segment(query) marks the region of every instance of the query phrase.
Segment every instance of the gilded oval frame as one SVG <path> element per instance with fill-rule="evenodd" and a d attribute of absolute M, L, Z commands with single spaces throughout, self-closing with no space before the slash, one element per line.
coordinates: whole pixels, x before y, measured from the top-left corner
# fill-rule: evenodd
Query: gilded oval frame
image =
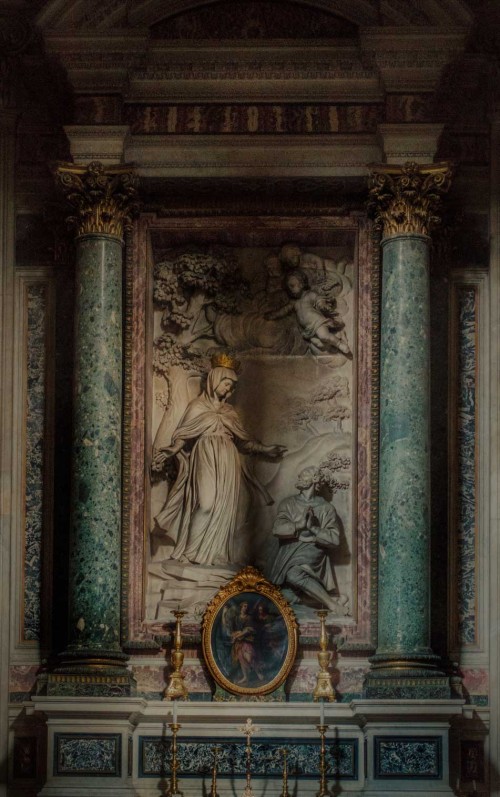
<path fill-rule="evenodd" d="M 263 575 L 255 568 L 248 566 L 239 573 L 227 584 L 222 587 L 208 605 L 203 618 L 202 629 L 202 647 L 204 659 L 208 669 L 217 684 L 231 694 L 250 697 L 266 695 L 278 688 L 287 678 L 296 659 L 298 642 L 298 627 L 294 612 L 282 594 L 280 589 L 265 579 Z M 255 686 L 236 682 L 223 672 L 220 654 L 214 649 L 213 642 L 214 631 L 222 621 L 223 613 L 233 601 L 233 606 L 239 606 L 246 602 L 244 595 L 255 595 L 270 602 L 275 610 L 275 618 L 279 616 L 286 632 L 286 650 L 274 672 L 268 680 Z M 233 599 L 242 598 L 237 605 Z"/>

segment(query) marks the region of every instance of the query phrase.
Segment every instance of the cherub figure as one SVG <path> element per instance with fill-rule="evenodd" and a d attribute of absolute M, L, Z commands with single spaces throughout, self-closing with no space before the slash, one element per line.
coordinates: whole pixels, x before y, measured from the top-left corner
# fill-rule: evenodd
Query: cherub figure
<path fill-rule="evenodd" d="M 330 291 L 330 296 L 318 286 L 312 289 L 309 284 L 308 276 L 301 268 L 290 269 L 285 278 L 285 288 L 290 300 L 285 306 L 276 311 L 264 314 L 266 318 L 272 320 L 283 319 L 294 312 L 302 335 L 313 353 L 342 353 L 347 359 L 352 359 L 352 353 L 347 342 L 344 330 L 345 325 L 337 309 L 337 302 L 335 298 L 335 290 Z"/>

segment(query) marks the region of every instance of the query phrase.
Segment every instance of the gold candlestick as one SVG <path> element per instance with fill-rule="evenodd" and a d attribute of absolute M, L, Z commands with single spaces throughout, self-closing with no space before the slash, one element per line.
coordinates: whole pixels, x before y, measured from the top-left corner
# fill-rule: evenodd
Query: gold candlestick
<path fill-rule="evenodd" d="M 240 728 L 246 737 L 246 784 L 243 792 L 242 797 L 254 797 L 251 782 L 251 736 L 260 730 L 258 727 L 253 725 L 252 720 L 248 718 L 245 725 Z"/>
<path fill-rule="evenodd" d="M 283 770 L 282 791 L 280 797 L 290 797 L 288 787 L 288 769 L 287 760 L 288 752 L 287 748 L 282 750 L 283 758 Z"/>
<path fill-rule="evenodd" d="M 328 797 L 329 793 L 327 787 L 326 768 L 326 744 L 325 740 L 326 732 L 329 726 L 321 723 L 317 728 L 320 734 L 321 743 L 320 744 L 320 769 L 319 790 L 317 793 L 317 797 Z"/>
<path fill-rule="evenodd" d="M 184 676 L 181 670 L 184 659 L 184 654 L 182 651 L 182 642 L 181 621 L 186 613 L 177 609 L 173 614 L 176 619 L 176 623 L 174 635 L 174 645 L 171 654 L 172 671 L 170 675 L 168 686 L 163 693 L 163 698 L 173 700 L 179 698 L 188 699 L 188 691 L 184 681 Z"/>
<path fill-rule="evenodd" d="M 320 620 L 320 650 L 318 653 L 319 670 L 313 696 L 314 701 L 325 700 L 331 702 L 335 701 L 335 693 L 331 679 L 331 675 L 328 668 L 331 660 L 332 654 L 327 650 L 328 638 L 326 628 L 325 620 L 328 614 L 327 610 L 322 609 L 317 611 L 316 613 Z"/>
<path fill-rule="evenodd" d="M 219 797 L 217 790 L 217 756 L 220 748 L 216 746 L 213 748 L 214 758 L 212 772 L 212 776 L 210 797 Z"/>
<path fill-rule="evenodd" d="M 169 724 L 172 734 L 171 772 L 170 783 L 169 797 L 182 797 L 182 793 L 178 789 L 177 771 L 179 766 L 177 758 L 177 735 L 181 725 L 177 721 Z"/>

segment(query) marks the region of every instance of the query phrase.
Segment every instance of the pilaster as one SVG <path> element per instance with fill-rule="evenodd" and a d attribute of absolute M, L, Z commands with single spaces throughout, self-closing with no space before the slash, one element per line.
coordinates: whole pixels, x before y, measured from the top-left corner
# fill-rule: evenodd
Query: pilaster
<path fill-rule="evenodd" d="M 491 200 L 490 223 L 491 238 L 490 261 L 490 409 L 489 417 L 490 427 L 490 547 L 489 554 L 490 576 L 490 624 L 491 634 L 489 642 L 490 658 L 491 706 L 490 745 L 490 792 L 493 797 L 500 795 L 500 662 L 500 637 L 498 633 L 500 592 L 500 547 L 499 540 L 500 518 L 500 447 L 499 443 L 500 425 L 500 351 L 499 347 L 500 323 L 500 102 L 496 108 L 491 121 Z"/>
<path fill-rule="evenodd" d="M 0 402 L 0 460 L 1 464 L 0 523 L 0 600 L 4 610 L 5 621 L 0 624 L 0 750 L 5 751 L 8 745 L 8 685 L 10 642 L 10 625 L 9 621 L 11 566 L 11 542 L 13 523 L 13 482 L 12 478 L 14 449 L 13 422 L 14 397 L 13 392 L 13 348 L 11 336 L 14 325 L 15 219 L 14 196 L 15 137 L 18 113 L 14 108 L 2 108 L 0 112 L 0 295 L 0 369 L 1 379 Z M 0 764 L 0 794 L 4 794 L 7 773 L 5 757 L 3 755 Z"/>

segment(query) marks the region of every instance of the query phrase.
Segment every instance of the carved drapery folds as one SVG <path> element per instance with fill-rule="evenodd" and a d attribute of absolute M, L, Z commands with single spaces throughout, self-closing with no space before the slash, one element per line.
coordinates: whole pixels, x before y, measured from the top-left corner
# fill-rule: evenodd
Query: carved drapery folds
<path fill-rule="evenodd" d="M 79 166 L 72 164 L 58 164 L 54 170 L 56 181 L 63 192 L 67 201 L 74 209 L 75 213 L 67 217 L 68 224 L 76 229 L 78 235 L 93 233 L 107 234 L 122 239 L 124 231 L 130 227 L 132 219 L 138 210 L 137 193 L 138 179 L 131 166 L 109 166 L 105 168 L 102 163 L 95 161 L 86 166 Z"/>
<path fill-rule="evenodd" d="M 442 195 L 449 189 L 453 172 L 449 163 L 445 162 L 427 165 L 419 165 L 415 163 L 407 163 L 403 166 L 389 165 L 374 165 L 370 167 L 371 172 L 369 184 L 370 196 L 368 206 L 369 212 L 374 216 L 377 227 L 383 231 L 383 237 L 405 234 L 418 234 L 429 235 L 433 228 L 439 224 L 441 219 L 439 213 Z"/>

